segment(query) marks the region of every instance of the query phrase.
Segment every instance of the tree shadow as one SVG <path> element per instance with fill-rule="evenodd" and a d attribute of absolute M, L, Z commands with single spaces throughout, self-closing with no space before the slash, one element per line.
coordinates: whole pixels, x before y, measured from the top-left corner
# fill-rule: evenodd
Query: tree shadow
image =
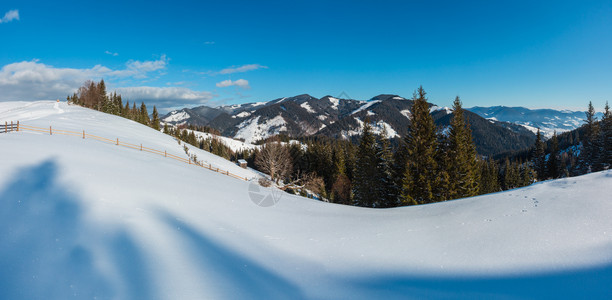
<path fill-rule="evenodd" d="M 81 200 L 58 182 L 58 164 L 53 160 L 48 160 L 39 164 L 21 169 L 0 193 L 0 299 L 65 299 L 69 298 L 106 299 L 122 298 L 137 299 L 151 299 L 150 288 L 142 260 L 134 242 L 124 233 L 103 235 L 93 232 L 83 218 L 83 211 L 79 204 Z M 114 285 L 108 274 L 103 274 L 95 265 L 97 258 L 91 241 L 98 241 L 96 245 L 104 245 L 105 241 L 110 241 L 111 259 L 119 273 L 121 286 Z"/>
<path fill-rule="evenodd" d="M 409 298 L 424 299 L 522 299 L 612 299 L 612 265 L 584 269 L 537 274 L 498 276 L 446 276 L 426 276 L 392 275 L 373 278 L 349 279 L 345 282 L 347 290 L 351 290 L 352 298 L 370 298 L 374 296 L 387 299 L 404 299 Z"/>
<path fill-rule="evenodd" d="M 166 214 L 161 215 L 172 228 L 179 228 L 189 247 L 197 254 L 195 263 L 199 264 L 199 269 L 215 275 L 211 278 L 216 289 L 214 293 L 216 298 L 227 299 L 300 299 L 306 298 L 297 286 L 254 261 L 230 249 L 211 239 L 190 226 Z"/>

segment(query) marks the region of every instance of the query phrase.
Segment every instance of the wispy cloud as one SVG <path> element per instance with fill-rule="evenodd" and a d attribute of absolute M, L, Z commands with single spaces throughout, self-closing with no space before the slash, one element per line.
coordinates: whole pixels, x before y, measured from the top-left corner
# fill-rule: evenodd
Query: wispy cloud
<path fill-rule="evenodd" d="M 106 50 L 105 53 L 106 54 L 113 56 L 118 56 L 119 54 L 115 52 L 113 52 Z"/>
<path fill-rule="evenodd" d="M 248 64 L 246 65 L 241 65 L 243 66 L 225 68 L 218 72 L 220 74 L 226 74 L 239 73 L 260 69 L 266 69 L 269 67 L 257 64 Z"/>
<path fill-rule="evenodd" d="M 247 80 L 241 79 L 239 79 L 234 81 L 230 80 L 226 80 L 216 83 L 216 86 L 221 88 L 226 87 L 232 86 L 236 86 L 241 88 L 248 89 L 250 88 L 249 83 Z"/>
<path fill-rule="evenodd" d="M 0 19 L 0 23 L 6 23 L 10 22 L 14 20 L 19 20 L 19 11 L 17 10 L 8 10 L 10 11 L 6 12 L 4 16 Z"/>
<path fill-rule="evenodd" d="M 204 44 L 207 45 L 212 45 L 216 43 L 213 41 L 205 41 Z"/>

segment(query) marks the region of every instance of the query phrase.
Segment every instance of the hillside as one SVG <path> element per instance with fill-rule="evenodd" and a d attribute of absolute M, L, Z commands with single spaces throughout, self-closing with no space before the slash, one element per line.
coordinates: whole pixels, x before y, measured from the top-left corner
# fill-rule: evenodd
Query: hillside
<path fill-rule="evenodd" d="M 274 192 L 254 184 L 160 156 L 89 139 L 25 131 L 0 134 L 0 272 L 0 299 L 218 299 L 222 298 L 307 299 L 504 298 L 570 298 L 609 299 L 612 295 L 612 203 L 609 196 L 612 170 L 579 177 L 544 182 L 516 190 L 429 205 L 388 209 L 371 209 L 330 204 L 283 193 L 275 206 L 257 206 L 250 198 Z M 182 146 L 170 137 L 132 121 L 75 106 L 45 101 L 0 103 L 0 121 L 18 120 L 29 125 L 87 131 L 101 136 L 145 144 L 185 157 Z M 257 175 L 207 152 L 198 151 L 198 158 L 251 179 Z"/>

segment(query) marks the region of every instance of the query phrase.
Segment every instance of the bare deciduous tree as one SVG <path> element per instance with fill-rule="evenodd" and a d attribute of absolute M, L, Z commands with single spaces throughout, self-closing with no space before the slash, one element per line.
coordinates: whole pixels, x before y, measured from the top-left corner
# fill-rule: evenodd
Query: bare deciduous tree
<path fill-rule="evenodd" d="M 292 170 L 292 163 L 290 154 L 287 148 L 279 142 L 270 142 L 265 144 L 255 158 L 255 165 L 263 172 L 268 173 L 271 177 L 271 179 L 278 183 L 279 179 L 284 177 Z"/>

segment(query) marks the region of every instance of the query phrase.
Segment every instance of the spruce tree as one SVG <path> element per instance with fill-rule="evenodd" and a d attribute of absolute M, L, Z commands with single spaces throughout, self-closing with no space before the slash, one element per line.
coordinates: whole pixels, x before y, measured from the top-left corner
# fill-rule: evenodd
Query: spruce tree
<path fill-rule="evenodd" d="M 602 152 L 601 156 L 602 162 L 603 167 L 608 169 L 612 168 L 612 113 L 609 106 L 607 101 L 606 103 L 604 113 L 601 123 L 602 148 Z"/>
<path fill-rule="evenodd" d="M 377 200 L 377 195 L 375 187 L 376 183 L 377 168 L 376 153 L 376 142 L 368 119 L 366 119 L 360 143 L 357 149 L 356 161 L 355 166 L 353 185 L 354 203 L 359 206 L 372 207 Z"/>
<path fill-rule="evenodd" d="M 453 117 L 450 124 L 449 141 L 449 158 L 450 191 L 450 195 L 452 199 L 474 196 L 478 194 L 479 182 L 478 166 L 475 147 L 469 126 L 465 120 L 460 98 L 456 97 L 453 106 Z"/>
<path fill-rule="evenodd" d="M 407 153 L 407 162 L 403 185 L 403 202 L 410 204 L 416 203 L 420 204 L 433 202 L 434 198 L 433 191 L 435 190 L 436 178 L 435 171 L 439 168 L 434 158 L 435 152 L 437 148 L 436 127 L 430 114 L 425 92 L 421 85 L 413 97 L 413 103 L 408 132 L 405 138 Z"/>
<path fill-rule="evenodd" d="M 154 129 L 159 131 L 160 129 L 160 123 L 158 111 L 157 112 L 156 106 L 154 106 L 152 115 L 151 126 Z"/>
<path fill-rule="evenodd" d="M 436 180 L 433 186 L 433 201 L 436 202 L 452 199 L 451 192 L 451 178 L 449 174 L 452 172 L 451 167 L 451 159 L 449 155 L 449 146 L 450 142 L 447 136 L 440 131 L 437 135 L 437 147 L 434 156 L 434 158 L 437 164 L 437 170 L 435 170 L 436 176 Z"/>
<path fill-rule="evenodd" d="M 542 140 L 540 131 L 538 128 L 537 132 L 533 155 L 533 161 L 538 180 L 543 180 L 547 178 L 546 171 L 545 148 L 544 142 Z"/>
<path fill-rule="evenodd" d="M 374 187 L 377 191 L 377 199 L 376 207 L 393 207 L 397 205 L 397 201 L 392 171 L 392 156 L 390 143 L 387 137 L 388 132 L 387 131 L 386 126 L 384 126 L 380 136 L 379 141 L 376 146 L 376 184 Z"/>
<path fill-rule="evenodd" d="M 599 152 L 600 150 L 598 146 L 599 136 L 599 130 L 594 108 L 591 101 L 589 104 L 586 114 L 585 135 L 582 140 L 582 149 L 580 155 L 579 167 L 582 174 L 598 170 Z"/>
<path fill-rule="evenodd" d="M 145 125 L 149 126 L 150 122 L 148 111 L 143 101 L 141 104 L 139 122 Z"/>
<path fill-rule="evenodd" d="M 547 164 L 547 173 L 549 178 L 555 179 L 560 177 L 561 175 L 559 157 L 559 145 L 557 135 L 555 131 L 551 140 L 551 147 L 549 157 Z"/>

